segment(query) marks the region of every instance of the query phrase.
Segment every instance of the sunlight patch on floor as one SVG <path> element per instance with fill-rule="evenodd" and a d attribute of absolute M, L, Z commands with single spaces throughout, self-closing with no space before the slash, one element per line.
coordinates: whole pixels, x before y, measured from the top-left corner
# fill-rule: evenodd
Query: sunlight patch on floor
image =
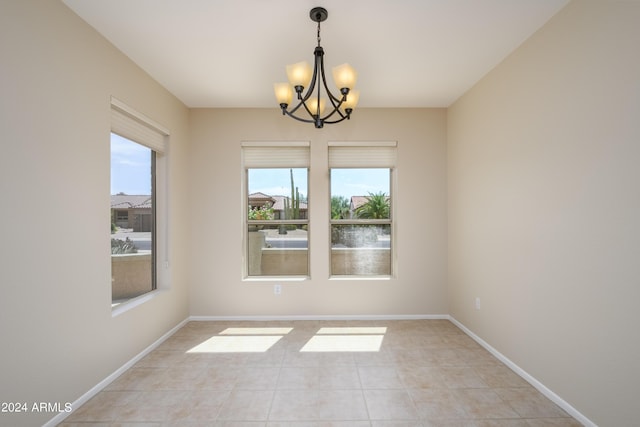
<path fill-rule="evenodd" d="M 362 335 L 367 334 L 371 334 L 384 335 L 388 329 L 385 327 L 323 327 L 318 330 L 317 335 L 321 335 L 330 334 L 328 335 L 357 334 Z"/>
<path fill-rule="evenodd" d="M 265 352 L 279 341 L 283 337 L 280 335 L 273 335 L 269 336 L 215 336 L 191 348 L 187 353 L 238 353 L 261 352 Z"/>
<path fill-rule="evenodd" d="M 231 327 L 224 330 L 217 335 L 206 340 L 187 351 L 187 353 L 251 353 L 266 352 L 283 337 L 294 329 L 290 327 Z"/>
<path fill-rule="evenodd" d="M 289 333 L 294 328 L 288 327 L 249 327 L 232 327 L 226 329 L 219 334 L 222 335 L 285 335 Z"/>
<path fill-rule="evenodd" d="M 387 331 L 387 327 L 322 327 L 316 333 L 305 345 L 300 351 L 304 352 L 379 352 L 384 336 Z"/>
<path fill-rule="evenodd" d="M 306 343 L 300 351 L 303 352 L 377 352 L 380 350 L 384 335 L 315 335 Z"/>

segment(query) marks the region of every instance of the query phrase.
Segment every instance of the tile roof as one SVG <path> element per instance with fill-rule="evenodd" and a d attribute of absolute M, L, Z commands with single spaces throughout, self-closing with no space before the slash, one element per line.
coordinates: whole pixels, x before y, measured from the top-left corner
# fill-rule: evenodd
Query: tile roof
<path fill-rule="evenodd" d="M 151 195 L 137 195 L 117 194 L 115 195 L 111 195 L 111 208 L 123 209 L 138 208 L 151 208 L 152 204 Z"/>
<path fill-rule="evenodd" d="M 268 201 L 272 202 L 272 208 L 276 211 L 283 211 L 285 207 L 284 199 L 290 199 L 290 197 L 278 195 L 270 196 L 260 192 L 250 193 L 248 197 L 250 201 Z M 300 209 L 307 209 L 307 203 L 300 201 Z"/>
<path fill-rule="evenodd" d="M 275 199 L 275 202 L 273 206 L 273 209 L 277 211 L 279 210 L 282 211 L 285 209 L 285 204 L 284 200 L 286 199 L 290 200 L 290 197 L 282 196 L 273 196 L 273 199 Z M 300 204 L 300 209 L 302 210 L 307 209 L 307 205 L 306 203 L 301 201 Z"/>
<path fill-rule="evenodd" d="M 263 193 L 259 192 L 257 192 L 249 194 L 249 199 L 260 199 L 271 200 L 272 198 L 272 197 Z"/>
<path fill-rule="evenodd" d="M 352 196 L 350 202 L 350 208 L 354 210 L 365 204 L 369 201 L 370 196 Z M 390 201 L 390 199 L 389 195 L 385 198 Z"/>

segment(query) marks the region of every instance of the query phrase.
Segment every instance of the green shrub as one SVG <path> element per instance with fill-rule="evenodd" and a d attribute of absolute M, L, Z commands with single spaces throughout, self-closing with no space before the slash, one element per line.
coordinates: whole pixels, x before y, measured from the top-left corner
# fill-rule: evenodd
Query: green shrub
<path fill-rule="evenodd" d="M 274 211 L 270 203 L 266 203 L 265 205 L 259 208 L 255 207 L 253 208 L 249 207 L 248 216 L 249 220 L 274 220 Z"/>
<path fill-rule="evenodd" d="M 111 254 L 124 254 L 137 253 L 138 251 L 137 247 L 133 243 L 128 237 L 124 240 L 111 238 Z"/>

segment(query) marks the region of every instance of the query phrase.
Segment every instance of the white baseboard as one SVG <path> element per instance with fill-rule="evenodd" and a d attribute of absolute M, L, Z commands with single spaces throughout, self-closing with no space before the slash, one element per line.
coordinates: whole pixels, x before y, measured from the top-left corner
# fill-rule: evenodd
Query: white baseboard
<path fill-rule="evenodd" d="M 304 320 L 409 320 L 432 319 L 449 319 L 449 315 L 376 315 L 358 316 L 354 315 L 326 316 L 317 316 L 295 315 L 293 316 L 191 316 L 181 322 L 141 352 L 111 374 L 93 387 L 72 403 L 72 411 L 59 413 L 43 425 L 43 427 L 54 427 L 63 421 L 68 417 L 78 408 L 100 392 L 132 366 L 157 347 L 177 331 L 190 321 L 281 321 Z"/>
<path fill-rule="evenodd" d="M 255 316 L 191 316 L 188 320 L 195 321 L 294 321 L 299 320 L 308 321 L 319 320 L 317 321 L 336 320 L 341 320 L 345 321 L 352 320 L 449 320 L 450 316 L 446 314 L 438 314 L 434 315 L 277 315 Z"/>
<path fill-rule="evenodd" d="M 68 417 L 78 408 L 96 395 L 136 363 L 152 351 L 187 323 L 190 320 L 187 318 L 163 335 L 157 340 L 115 371 L 92 388 L 75 401 L 72 404 L 72 412 L 61 412 L 44 424 L 43 427 L 54 427 Z"/>
<path fill-rule="evenodd" d="M 540 392 L 581 423 L 586 427 L 597 427 L 597 425 L 544 385 L 494 348 L 475 334 L 461 323 L 451 316 L 448 319 L 489 352 Z"/>

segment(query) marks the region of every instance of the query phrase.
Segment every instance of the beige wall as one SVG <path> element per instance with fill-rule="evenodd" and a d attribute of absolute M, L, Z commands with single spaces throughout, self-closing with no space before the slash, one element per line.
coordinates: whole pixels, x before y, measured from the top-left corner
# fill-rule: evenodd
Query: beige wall
<path fill-rule="evenodd" d="M 0 157 L 0 192 L 2 200 L 0 259 L 0 333 L 2 350 L 0 356 L 0 402 L 73 402 L 189 315 L 186 282 L 186 253 L 177 249 L 186 247 L 186 153 L 188 133 L 188 110 L 60 2 L 23 0 L 0 2 L 0 130 L 2 149 Z M 171 288 L 145 304 L 113 318 L 111 306 L 109 211 L 110 201 L 110 99 L 112 95 L 171 130 L 170 181 L 170 225 L 172 232 L 170 280 Z M 0 417 L 1 425 L 40 425 L 56 413 L 10 415 L 3 412 Z"/>
<path fill-rule="evenodd" d="M 191 111 L 190 175 L 191 193 L 194 197 L 190 220 L 192 226 L 188 251 L 191 257 L 190 274 L 191 314 L 197 316 L 398 315 L 448 314 L 446 284 L 446 149 L 445 145 L 446 111 L 442 109 L 358 109 L 351 121 L 319 130 L 282 116 L 277 109 L 198 109 Z M 311 141 L 310 188 L 309 192 L 310 210 L 311 280 L 297 282 L 248 282 L 242 280 L 242 226 L 243 222 L 241 151 L 240 145 L 242 140 L 294 141 Z M 398 172 L 395 198 L 396 208 L 398 278 L 391 280 L 329 280 L 329 195 L 327 163 L 327 141 L 398 141 Z M 274 296 L 273 283 L 282 283 L 282 295 Z"/>
<path fill-rule="evenodd" d="M 637 327 L 640 323 L 639 249 L 640 187 L 640 2 L 574 1 L 448 110 L 449 281 L 452 316 L 600 426 L 637 425 L 640 343 Z M 481 310 L 474 310 L 474 298 L 481 297 Z"/>
<path fill-rule="evenodd" d="M 73 402 L 190 314 L 195 316 L 396 315 L 450 314 L 599 425 L 632 425 L 640 373 L 632 370 L 640 356 L 636 327 L 640 322 L 637 250 L 640 201 L 638 190 L 640 142 L 640 61 L 638 54 L 640 3 L 574 1 L 449 109 L 357 109 L 352 121 L 318 130 L 282 117 L 276 109 L 203 109 L 190 111 L 58 1 L 0 2 L 0 136 L 0 192 L 2 196 L 0 297 L 0 397 L 1 401 Z M 112 318 L 109 237 L 109 98 L 113 95 L 172 131 L 169 165 L 170 288 L 145 304 Z M 282 295 L 274 296 L 272 282 L 242 282 L 242 200 L 240 146 L 242 140 L 311 141 L 310 203 L 311 280 L 282 283 Z M 329 280 L 327 141 L 398 140 L 398 177 L 395 197 L 398 277 L 390 281 Z M 42 424 L 53 414 L 3 415 L 2 421 L 15 426 Z M 474 298 L 481 297 L 482 309 L 474 310 Z M 68 240 L 72 256 L 60 248 Z"/>

